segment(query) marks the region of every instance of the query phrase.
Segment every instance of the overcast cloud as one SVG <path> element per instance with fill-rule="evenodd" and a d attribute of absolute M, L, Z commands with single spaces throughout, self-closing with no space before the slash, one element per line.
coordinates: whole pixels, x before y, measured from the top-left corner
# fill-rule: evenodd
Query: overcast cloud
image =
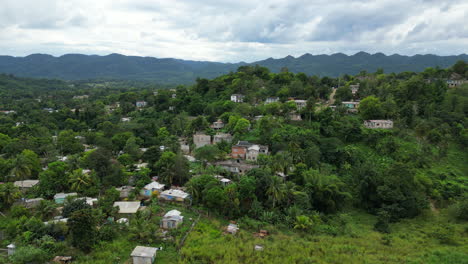
<path fill-rule="evenodd" d="M 367 0 L 354 1 L 348 0 L 289 0 L 285 1 L 273 0 L 256 1 L 248 0 L 229 1 L 225 0 L 171 0 L 0 0 L 0 55 L 24 56 L 33 53 L 45 53 L 58 56 L 68 53 L 99 54 L 119 53 L 129 55 L 162 57 L 229 62 L 245 61 L 250 62 L 271 57 L 277 58 L 289 55 L 299 56 L 305 53 L 318 54 L 330 54 L 339 52 L 353 54 L 361 50 L 371 53 L 382 52 L 389 55 L 395 53 L 408 55 L 421 54 L 455 55 L 468 52 L 468 1 L 396 0 L 371 1 Z"/>

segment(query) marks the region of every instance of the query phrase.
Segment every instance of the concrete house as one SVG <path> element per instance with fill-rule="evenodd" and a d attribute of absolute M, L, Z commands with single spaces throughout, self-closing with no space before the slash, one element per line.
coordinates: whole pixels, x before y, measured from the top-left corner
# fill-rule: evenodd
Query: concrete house
<path fill-rule="evenodd" d="M 116 201 L 118 202 L 114 202 L 113 206 L 115 207 L 119 207 L 119 214 L 134 214 L 139 210 L 140 206 L 140 202 L 138 201 Z"/>
<path fill-rule="evenodd" d="M 276 103 L 274 102 L 279 102 L 279 97 L 268 97 L 267 99 L 266 97 L 265 104 Z"/>
<path fill-rule="evenodd" d="M 187 143 L 186 139 L 184 138 L 180 138 L 179 140 L 180 148 L 183 154 L 189 154 L 190 152 L 190 147 Z"/>
<path fill-rule="evenodd" d="M 224 128 L 224 122 L 220 119 L 218 119 L 218 120 L 212 123 L 212 125 L 210 125 L 211 128 L 215 130 L 218 130 Z"/>
<path fill-rule="evenodd" d="M 232 146 L 231 153 L 231 157 L 235 159 L 246 159 L 256 161 L 258 154 L 268 154 L 268 147 L 266 146 L 254 144 L 247 141 L 239 141 L 236 145 Z"/>
<path fill-rule="evenodd" d="M 176 228 L 183 223 L 183 216 L 182 216 L 180 211 L 176 210 L 171 210 L 164 215 L 161 221 L 161 228 L 167 229 L 171 229 Z"/>
<path fill-rule="evenodd" d="M 159 198 L 162 199 L 169 201 L 177 201 L 182 202 L 186 200 L 186 199 L 190 199 L 190 195 L 187 193 L 181 190 L 174 189 L 170 189 L 170 190 L 163 191 L 160 195 Z"/>
<path fill-rule="evenodd" d="M 143 187 L 143 188 L 140 193 L 142 193 L 140 194 L 147 197 L 151 197 L 154 191 L 155 193 L 155 190 L 158 194 L 162 192 L 164 189 L 165 185 L 163 184 L 161 184 L 155 181 L 154 181 Z"/>
<path fill-rule="evenodd" d="M 26 180 L 22 181 L 15 181 L 13 185 L 23 190 L 26 190 L 31 188 L 39 184 L 39 180 Z"/>
<path fill-rule="evenodd" d="M 245 96 L 241 94 L 232 94 L 231 97 L 231 101 L 237 103 L 242 103 L 244 100 Z"/>
<path fill-rule="evenodd" d="M 20 201 L 14 203 L 14 205 L 19 205 L 24 206 L 24 207 L 29 209 L 34 208 L 38 206 L 42 200 L 45 200 L 42 198 L 36 198 L 32 199 L 23 199 Z"/>
<path fill-rule="evenodd" d="M 206 145 L 210 145 L 211 143 L 211 136 L 200 132 L 197 132 L 197 133 L 193 135 L 193 141 L 196 146 L 196 148 L 202 147 Z"/>
<path fill-rule="evenodd" d="M 145 101 L 137 101 L 136 103 L 136 107 L 141 108 L 146 107 L 147 106 L 147 102 Z"/>
<path fill-rule="evenodd" d="M 296 112 L 293 112 L 289 114 L 289 116 L 290 120 L 295 121 L 301 121 L 302 119 L 301 115 L 300 114 Z"/>
<path fill-rule="evenodd" d="M 151 247 L 138 246 L 131 252 L 132 262 L 134 264 L 152 264 L 154 261 L 156 257 L 157 248 Z"/>
<path fill-rule="evenodd" d="M 378 128 L 385 129 L 389 129 L 393 128 L 393 121 L 391 120 L 365 120 L 364 122 L 364 126 L 367 128 L 372 128 L 370 129 Z"/>
<path fill-rule="evenodd" d="M 219 132 L 214 136 L 213 141 L 213 143 L 217 144 L 223 141 L 230 142 L 232 142 L 232 135 L 228 133 L 223 133 Z"/>

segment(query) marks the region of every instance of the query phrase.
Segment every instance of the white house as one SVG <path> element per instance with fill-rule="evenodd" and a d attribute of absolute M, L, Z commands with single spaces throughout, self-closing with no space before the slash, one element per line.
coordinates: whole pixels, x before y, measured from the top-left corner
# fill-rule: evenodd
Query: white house
<path fill-rule="evenodd" d="M 299 110 L 300 110 L 306 107 L 307 103 L 307 100 L 302 100 L 296 99 L 292 101 L 296 104 L 296 108 Z"/>
<path fill-rule="evenodd" d="M 161 228 L 167 229 L 171 229 L 176 228 L 183 222 L 183 216 L 182 216 L 180 211 L 176 210 L 171 210 L 164 215 L 161 221 Z"/>
<path fill-rule="evenodd" d="M 267 98 L 266 99 L 265 104 L 276 103 L 274 102 L 279 102 L 279 97 L 269 97 Z"/>
<path fill-rule="evenodd" d="M 349 86 L 353 95 L 355 95 L 359 90 L 360 85 L 358 84 L 354 84 L 356 85 L 351 85 Z"/>
<path fill-rule="evenodd" d="M 138 201 L 117 201 L 119 202 L 114 202 L 113 206 L 115 207 L 119 207 L 119 214 L 133 214 L 137 212 L 140 207 L 140 202 Z"/>
<path fill-rule="evenodd" d="M 244 99 L 245 96 L 241 94 L 232 94 L 231 96 L 231 100 L 232 102 L 241 103 L 245 100 Z"/>
<path fill-rule="evenodd" d="M 157 248 L 151 247 L 138 246 L 131 252 L 132 262 L 134 264 L 152 264 L 154 261 L 156 257 Z"/>
<path fill-rule="evenodd" d="M 364 126 L 368 128 L 375 129 L 373 128 L 389 129 L 393 128 L 393 121 L 391 120 L 365 120 L 364 122 Z"/>

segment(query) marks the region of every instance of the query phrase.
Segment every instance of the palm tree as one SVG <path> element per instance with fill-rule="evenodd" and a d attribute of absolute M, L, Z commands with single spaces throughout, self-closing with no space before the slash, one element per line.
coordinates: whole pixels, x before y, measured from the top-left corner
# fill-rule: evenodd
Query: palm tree
<path fill-rule="evenodd" d="M 312 224 L 313 224 L 309 217 L 304 215 L 301 215 L 296 217 L 296 221 L 294 225 L 294 229 L 306 230 L 311 228 Z"/>
<path fill-rule="evenodd" d="M 271 176 L 269 180 L 268 181 L 268 186 L 266 191 L 267 195 L 269 195 L 272 201 L 272 208 L 275 208 L 277 202 L 279 202 L 284 199 L 285 195 L 285 185 L 280 177 L 275 176 Z"/>
<path fill-rule="evenodd" d="M 16 160 L 15 158 L 14 166 L 11 171 L 11 174 L 17 179 L 22 180 L 26 179 L 30 177 L 32 172 L 31 168 L 28 163 L 23 161 L 21 158 L 17 158 Z"/>
<path fill-rule="evenodd" d="M 12 183 L 6 183 L 1 185 L 0 186 L 0 201 L 4 206 L 8 206 L 12 204 L 18 199 L 21 197 L 21 193 L 18 188 Z"/>
<path fill-rule="evenodd" d="M 37 215 L 41 217 L 42 220 L 45 220 L 50 218 L 54 213 L 56 208 L 56 204 L 52 201 L 42 200 L 39 204 L 35 209 Z"/>
<path fill-rule="evenodd" d="M 84 190 L 84 188 L 90 186 L 92 183 L 92 178 L 90 174 L 88 173 L 83 173 L 82 169 L 77 169 L 72 172 L 69 177 L 69 183 L 71 184 L 71 188 L 72 190 L 80 192 Z"/>

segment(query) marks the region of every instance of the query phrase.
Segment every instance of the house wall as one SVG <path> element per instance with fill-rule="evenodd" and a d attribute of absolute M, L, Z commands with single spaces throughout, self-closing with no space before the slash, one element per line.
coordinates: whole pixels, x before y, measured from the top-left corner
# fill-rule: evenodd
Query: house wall
<path fill-rule="evenodd" d="M 231 154 L 232 158 L 238 158 L 245 159 L 246 155 L 246 148 L 242 147 L 238 147 L 234 146 L 232 148 L 232 152 Z"/>
<path fill-rule="evenodd" d="M 154 258 L 146 257 L 133 257 L 133 264 L 152 264 L 154 260 Z"/>

